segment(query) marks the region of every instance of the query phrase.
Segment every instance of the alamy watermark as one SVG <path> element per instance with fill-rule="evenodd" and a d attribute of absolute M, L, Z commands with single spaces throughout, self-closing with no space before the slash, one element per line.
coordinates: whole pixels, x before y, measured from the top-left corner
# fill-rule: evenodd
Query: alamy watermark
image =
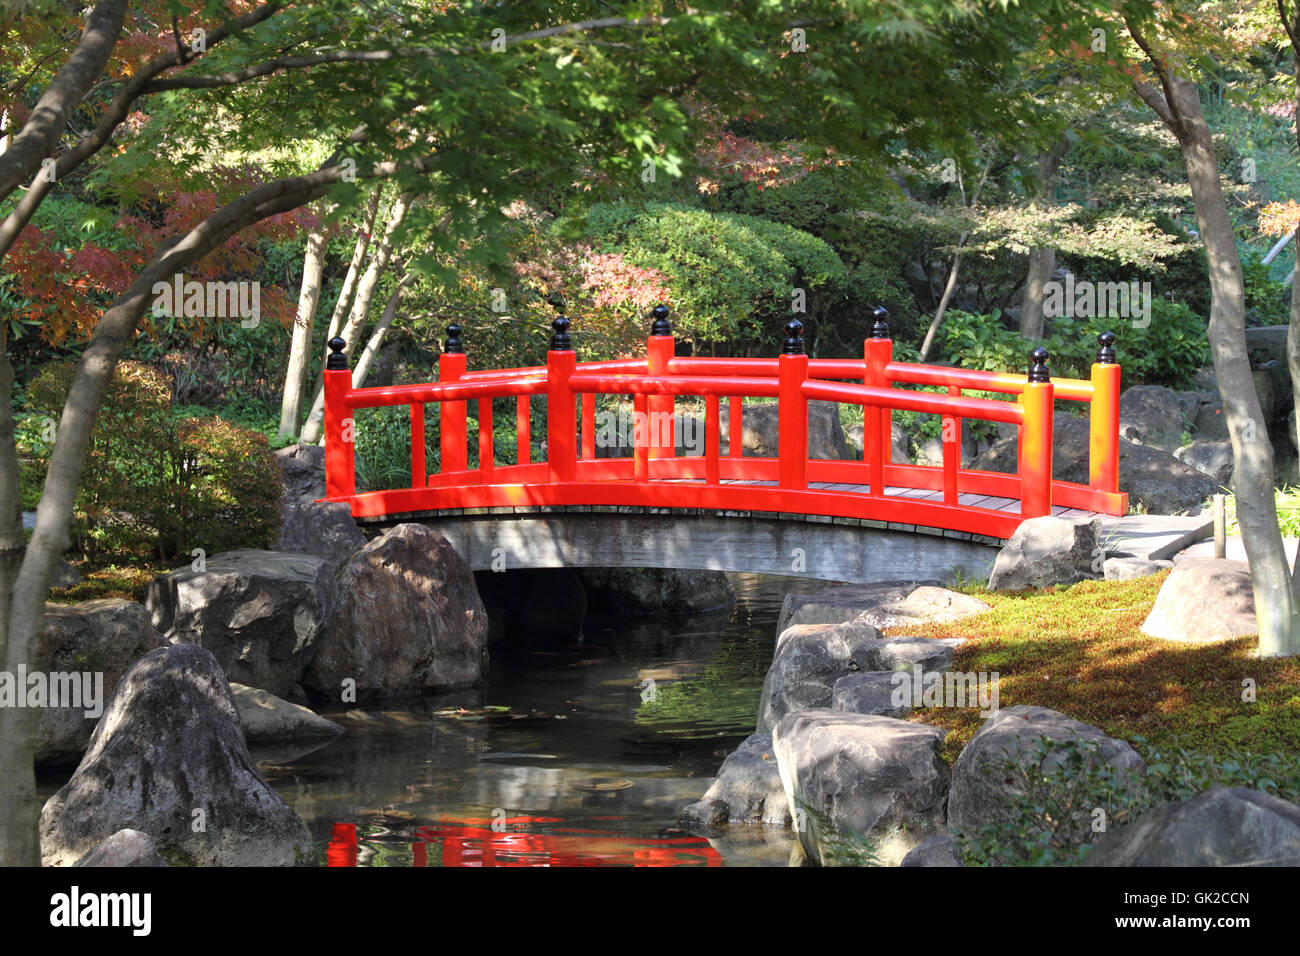
<path fill-rule="evenodd" d="M 1133 328 L 1145 328 L 1150 325 L 1152 294 L 1150 281 L 1108 282 L 1076 281 L 1073 274 L 1067 273 L 1064 282 L 1053 280 L 1044 283 L 1042 311 L 1045 318 L 1122 318 L 1131 320 Z"/>
<path fill-rule="evenodd" d="M 25 665 L 20 664 L 16 672 L 0 671 L 0 707 L 65 708 L 83 709 L 85 718 L 97 719 L 103 714 L 104 696 L 104 672 L 58 672 L 28 671 Z"/>
<path fill-rule="evenodd" d="M 260 283 L 256 281 L 232 280 L 223 282 L 214 280 L 203 282 L 193 279 L 186 281 L 182 273 L 176 273 L 171 281 L 157 281 L 152 288 L 154 298 L 152 313 L 154 317 L 179 316 L 190 318 L 241 318 L 241 327 L 249 329 L 256 328 L 260 322 Z"/>
<path fill-rule="evenodd" d="M 979 707 L 981 716 L 987 718 L 997 712 L 999 704 L 999 672 L 925 672 L 918 663 L 911 672 L 895 671 L 891 676 L 891 704 L 896 707 Z"/>
<path fill-rule="evenodd" d="M 599 411 L 595 416 L 595 445 L 602 448 L 622 448 L 648 446 L 680 448 L 689 455 L 702 455 L 704 450 L 704 422 L 698 418 L 677 415 L 667 412 L 618 411 Z"/>

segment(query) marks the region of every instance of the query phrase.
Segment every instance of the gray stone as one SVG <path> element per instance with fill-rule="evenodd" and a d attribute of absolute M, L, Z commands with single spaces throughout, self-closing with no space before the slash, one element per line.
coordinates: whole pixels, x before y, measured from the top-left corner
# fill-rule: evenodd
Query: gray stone
<path fill-rule="evenodd" d="M 1230 436 L 1226 417 L 1223 411 L 1221 402 L 1215 401 L 1202 404 L 1198 412 L 1195 422 L 1195 431 L 1198 437 L 1208 440 L 1217 441 L 1228 441 Z"/>
<path fill-rule="evenodd" d="M 60 558 L 55 568 L 54 575 L 51 582 L 51 587 L 57 589 L 69 589 L 79 584 L 84 580 L 82 575 L 64 559 Z"/>
<path fill-rule="evenodd" d="M 1180 447 L 1174 453 L 1177 459 L 1211 478 L 1218 487 L 1230 487 L 1234 469 L 1234 459 L 1231 443 L 1227 441 L 1214 441 L 1198 439 Z"/>
<path fill-rule="evenodd" d="M 810 859 L 821 865 L 853 864 L 853 844 L 865 839 L 879 861 L 887 865 L 899 862 L 912 848 L 938 832 L 942 825 L 950 775 L 937 750 L 948 732 L 943 729 L 882 716 L 849 714 L 826 710 L 807 710 L 785 714 L 772 736 L 782 782 L 794 816 L 799 839 Z"/>
<path fill-rule="evenodd" d="M 884 669 L 876 666 L 883 643 L 879 630 L 869 625 L 850 622 L 842 624 L 795 625 L 783 631 L 778 639 L 773 662 L 766 675 L 759 709 L 757 733 L 768 733 L 785 714 L 791 711 L 831 706 L 835 681 L 851 673 Z"/>
<path fill-rule="evenodd" d="M 43 864 L 70 865 L 83 857 L 104 839 L 127 827 L 149 835 L 165 856 L 171 849 L 199 865 L 249 866 L 292 865 L 302 861 L 313 846 L 308 829 L 264 779 L 247 751 L 230 687 L 214 655 L 197 645 L 182 643 L 152 651 L 130 668 L 119 684 L 82 761 L 69 782 L 45 803 L 39 820 Z"/>
<path fill-rule="evenodd" d="M 1120 436 L 1142 445 L 1151 446 L 1171 452 L 1182 444 L 1181 436 L 1186 427 L 1182 417 L 1182 411 L 1177 395 L 1170 389 L 1158 386 L 1133 386 L 1122 392 L 1120 400 Z"/>
<path fill-rule="evenodd" d="M 1195 391 L 1177 392 L 1177 399 L 1182 419 L 1189 427 L 1193 427 L 1200 409 L 1203 399 L 1202 395 Z"/>
<path fill-rule="evenodd" d="M 900 862 L 900 867 L 959 867 L 964 865 L 957 855 L 956 842 L 952 836 L 940 835 L 931 838 L 912 849 Z"/>
<path fill-rule="evenodd" d="M 1217 490 L 1212 480 L 1161 449 L 1122 440 L 1119 444 L 1119 490 L 1130 495 L 1130 504 L 1150 514 L 1174 514 L 1199 513 L 1204 501 Z M 1061 412 L 1054 416 L 1053 473 L 1054 479 L 1087 485 L 1089 481 L 1089 424 L 1087 419 Z M 1013 439 L 1003 439 L 979 456 L 972 465 L 973 469 L 1015 473 L 1017 466 L 1017 442 Z"/>
<path fill-rule="evenodd" d="M 148 613 L 142 604 L 121 599 L 100 599 L 69 605 L 46 604 L 44 627 L 38 639 L 30 670 L 53 674 L 92 674 L 92 689 L 97 683 L 101 694 L 96 702 L 100 708 L 107 704 L 107 697 L 132 664 L 150 651 L 166 645 L 166 638 L 151 626 Z M 88 706 L 47 707 L 42 710 L 36 732 L 35 757 L 38 764 L 51 765 L 78 762 L 88 745 L 100 714 L 86 715 L 94 709 Z"/>
<path fill-rule="evenodd" d="M 699 803 L 690 805 L 684 812 L 685 819 L 715 826 L 719 822 L 716 806 L 722 806 L 724 816 L 721 822 L 744 823 L 758 823 L 781 827 L 789 825 L 791 816 L 774 754 L 771 736 L 765 733 L 756 733 L 747 738 L 735 751 L 726 757 L 714 781 Z"/>
<path fill-rule="evenodd" d="M 1146 812 L 1130 823 L 1110 830 L 1101 837 L 1084 862 L 1085 866 L 1118 866 L 1171 867 L 1300 866 L 1300 806 L 1258 790 L 1238 787 L 1212 789 L 1187 800 L 1164 803 Z"/>
<path fill-rule="evenodd" d="M 950 642 L 923 637 L 898 636 L 885 639 L 879 647 L 872 649 L 876 655 L 872 662 L 879 671 L 912 671 L 919 667 L 923 672 L 944 671 L 950 667 L 953 655 L 953 646 Z"/>
<path fill-rule="evenodd" d="M 813 459 L 850 460 L 853 456 L 840 423 L 838 404 L 813 400 L 809 405 L 808 435 L 809 439 L 808 456 Z M 745 403 L 742 410 L 742 444 L 744 456 L 777 457 L 779 444 L 778 425 L 778 407 L 776 403 L 749 404 Z M 729 452 L 729 403 L 723 403 L 720 412 L 720 440 L 723 456 Z"/>
<path fill-rule="evenodd" d="M 337 572 L 354 553 L 366 544 L 366 538 L 357 525 L 347 504 L 340 502 L 308 502 L 295 504 L 285 503 L 281 513 L 281 526 L 275 548 L 279 551 L 311 554 L 326 558 Z"/>
<path fill-rule="evenodd" d="M 896 671 L 873 671 L 850 674 L 837 680 L 833 686 L 831 709 L 841 712 L 903 718 L 910 712 L 911 690 L 907 690 L 904 703 L 895 703 L 900 685 Z"/>
<path fill-rule="evenodd" d="M 874 584 L 839 585 L 810 593 L 790 593 L 785 597 L 777 626 L 778 635 L 792 625 L 805 624 L 844 623 L 855 619 L 865 612 L 882 605 L 902 601 L 916 586 L 903 582 L 882 582 Z"/>
<path fill-rule="evenodd" d="M 911 440 L 909 434 L 900 424 L 891 421 L 891 463 L 898 464 L 908 464 L 912 461 L 910 452 Z"/>
<path fill-rule="evenodd" d="M 1253 588 L 1248 563 L 1210 558 L 1198 558 L 1178 562 L 1161 587 L 1153 607 L 1140 628 L 1143 633 L 1160 639 L 1196 642 L 1212 642 L 1258 633 L 1254 604 Z"/>
<path fill-rule="evenodd" d="M 1141 771 L 1145 765 L 1139 756 L 1127 743 L 1109 737 L 1096 727 L 1071 719 L 1057 711 L 1042 707 L 1016 706 L 1000 710 L 986 721 L 978 733 L 962 751 L 953 767 L 947 817 L 948 826 L 954 834 L 972 833 L 982 825 L 1015 821 L 1014 800 L 1024 794 L 1014 778 L 1008 775 L 1006 764 L 1010 762 L 1026 770 L 1033 770 L 1040 737 L 1048 739 L 1048 749 L 1035 769 L 1045 772 L 1059 765 L 1065 753 L 1059 745 L 1073 740 L 1083 747 L 1085 764 L 1095 766 L 1104 763 L 1121 770 Z"/>
<path fill-rule="evenodd" d="M 997 557 L 988 585 L 990 590 L 1021 590 L 1029 588 L 1040 588 L 1102 577 L 1103 570 L 1102 553 L 1099 545 L 1100 521 L 1096 519 L 1065 519 L 1049 515 L 1026 520 L 1017 529 Z"/>
<path fill-rule="evenodd" d="M 1218 402 L 1221 398 L 1216 374 L 1212 367 L 1207 367 L 1198 370 L 1194 375 L 1192 382 L 1193 389 L 1205 397 L 1206 402 Z"/>
<path fill-rule="evenodd" d="M 1174 562 L 1166 560 L 1150 560 L 1133 557 L 1115 557 L 1104 560 L 1104 578 L 1109 581 L 1120 580 L 1130 580 L 1155 574 L 1173 567 Z"/>
<path fill-rule="evenodd" d="M 303 504 L 326 497 L 326 488 L 324 474 L 324 446 L 296 444 L 275 451 L 274 455 L 279 469 L 284 501 L 291 504 Z"/>
<path fill-rule="evenodd" d="M 246 743 L 251 744 L 325 736 L 336 736 L 344 731 L 341 726 L 318 715 L 309 709 L 282 699 L 263 690 L 232 682 L 230 685 L 241 724 L 243 728 Z"/>
<path fill-rule="evenodd" d="M 242 549 L 209 557 L 202 572 L 187 567 L 162 576 L 150 584 L 146 601 L 154 625 L 172 641 L 191 641 L 213 652 L 228 678 L 284 696 L 300 681 L 316 650 L 316 643 L 334 607 L 338 591 L 332 566 L 327 559 L 313 555 Z"/>
<path fill-rule="evenodd" d="M 358 695 L 371 697 L 472 686 L 480 682 L 487 663 L 487 617 L 468 566 L 441 535 L 420 524 L 401 524 L 371 542 L 353 556 L 338 576 L 340 599 L 336 613 L 321 634 L 315 656 L 301 682 L 316 693 L 337 695 L 344 679 L 353 679 Z"/>
<path fill-rule="evenodd" d="M 648 568 L 587 568 L 577 570 L 591 607 L 615 608 L 627 613 L 675 614 L 690 613 L 733 606 L 735 602 L 735 593 L 725 572 Z"/>
<path fill-rule="evenodd" d="M 884 602 L 864 612 L 856 620 L 865 621 L 882 630 L 889 628 L 910 626 L 928 623 L 947 623 L 989 610 L 989 605 L 973 597 L 941 587 L 928 585 L 916 588 L 904 599 Z"/>
<path fill-rule="evenodd" d="M 167 867 L 168 865 L 158 853 L 151 838 L 141 831 L 125 828 L 109 836 L 76 863 L 75 867 Z"/>

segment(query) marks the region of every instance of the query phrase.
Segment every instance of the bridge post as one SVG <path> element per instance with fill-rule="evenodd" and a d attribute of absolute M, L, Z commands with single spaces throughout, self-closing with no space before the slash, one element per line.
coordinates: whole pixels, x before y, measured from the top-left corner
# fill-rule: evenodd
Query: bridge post
<path fill-rule="evenodd" d="M 1118 479 L 1120 396 L 1120 369 L 1114 347 L 1116 336 L 1109 331 L 1099 334 L 1096 362 L 1091 369 L 1091 380 L 1094 390 L 1090 412 L 1089 484 L 1094 490 L 1110 493 L 1119 493 Z"/>
<path fill-rule="evenodd" d="M 548 480 L 553 483 L 574 481 L 576 474 L 576 396 L 569 386 L 569 380 L 576 368 L 576 355 L 572 348 L 568 329 L 571 321 L 561 314 L 551 323 L 554 331 L 547 354 L 547 446 Z"/>
<path fill-rule="evenodd" d="M 466 471 L 467 467 L 467 407 L 465 401 L 439 402 L 441 473 Z M 459 381 L 465 372 L 467 360 L 461 335 L 462 329 L 458 324 L 450 324 L 446 330 L 447 336 L 443 351 L 439 358 L 439 382 L 448 383 Z"/>
<path fill-rule="evenodd" d="M 883 495 L 885 490 L 884 468 L 891 460 L 892 438 L 891 432 L 892 410 L 878 406 L 864 406 L 863 455 L 870 468 L 870 495 Z M 870 336 L 864 343 L 865 370 L 864 385 L 884 388 L 889 387 L 887 365 L 892 359 L 892 342 L 887 322 L 888 312 L 882 307 L 877 307 L 873 314 L 875 319 Z"/>
<path fill-rule="evenodd" d="M 647 426 L 649 430 L 649 458 L 673 457 L 675 453 L 675 433 L 674 427 L 675 398 L 670 395 L 652 395 L 647 397 Z M 649 376 L 667 376 L 669 363 L 674 354 L 675 343 L 669 320 L 669 308 L 661 303 L 652 310 L 654 321 L 650 335 L 647 339 L 647 367 Z M 666 421 L 669 432 L 667 447 L 663 442 L 661 429 Z"/>
<path fill-rule="evenodd" d="M 785 328 L 787 335 L 778 364 L 779 395 L 778 400 L 778 466 L 779 488 L 807 489 L 808 437 L 808 402 L 802 391 L 802 386 L 808 375 L 808 359 L 801 334 L 804 325 L 796 319 L 792 319 Z"/>
<path fill-rule="evenodd" d="M 336 336 L 327 343 L 330 351 L 324 372 L 323 394 L 324 404 L 324 435 L 326 495 L 329 499 L 355 496 L 355 468 L 354 423 L 347 404 L 347 393 L 352 389 L 352 374 L 343 351 L 346 346 L 345 340 Z"/>
<path fill-rule="evenodd" d="M 1024 414 L 1019 443 L 1018 470 L 1021 481 L 1021 516 L 1027 518 L 1050 515 L 1052 494 L 1053 406 L 1054 387 L 1050 379 L 1049 352 L 1040 346 L 1030 354 L 1033 361 L 1028 373 L 1028 380 L 1019 398 Z"/>

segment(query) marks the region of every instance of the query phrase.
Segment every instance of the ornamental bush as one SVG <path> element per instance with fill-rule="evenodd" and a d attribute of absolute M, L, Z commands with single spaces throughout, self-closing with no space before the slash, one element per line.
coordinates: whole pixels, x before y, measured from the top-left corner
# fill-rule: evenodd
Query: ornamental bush
<path fill-rule="evenodd" d="M 168 379 L 162 372 L 140 363 L 124 361 L 118 363 L 91 435 L 84 474 L 75 505 L 73 544 L 87 560 L 113 553 L 151 554 L 167 561 L 202 547 L 209 554 L 234 548 L 269 546 L 277 530 L 281 490 L 276 467 L 266 436 L 218 418 L 182 417 L 174 413 Z M 52 446 L 47 430 L 30 426 L 59 419 L 76 369 L 72 362 L 48 365 L 29 386 L 25 453 L 37 480 L 43 480 Z"/>

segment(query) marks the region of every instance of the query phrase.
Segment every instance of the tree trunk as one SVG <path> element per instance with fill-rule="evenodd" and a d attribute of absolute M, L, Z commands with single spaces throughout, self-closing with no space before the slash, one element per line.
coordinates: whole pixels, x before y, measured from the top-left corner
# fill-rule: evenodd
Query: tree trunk
<path fill-rule="evenodd" d="M 371 303 L 394 247 L 396 234 L 409 209 L 412 197 L 408 194 L 400 194 L 393 205 L 383 236 L 365 273 L 358 284 L 355 298 L 347 321 L 339 334 L 346 343 L 345 353 L 352 354 L 367 320 Z M 323 424 L 324 406 L 323 387 L 318 387 L 312 407 L 299 440 L 304 444 L 315 444 L 323 440 Z"/>
<path fill-rule="evenodd" d="M 1300 284 L 1292 284 L 1291 292 L 1287 350 L 1288 367 L 1292 385 L 1293 407 L 1295 411 L 1297 433 L 1300 433 Z M 1296 23 L 1286 24 L 1288 33 L 1293 39 L 1293 63 L 1295 79 L 1294 99 L 1296 108 L 1300 110 L 1300 50 L 1294 47 L 1295 31 L 1300 25 L 1300 10 L 1297 10 Z M 1300 610 L 1300 557 L 1292 573 L 1292 600 L 1295 607 Z M 1300 268 L 1300 236 L 1296 236 L 1294 248 L 1296 265 Z M 1297 449 L 1300 450 L 1300 434 L 1291 434 L 1291 439 L 1295 441 Z M 1296 127 L 1297 146 L 1300 146 L 1300 126 Z"/>
<path fill-rule="evenodd" d="M 323 223 L 309 234 L 306 245 L 299 302 L 291 342 L 291 346 L 283 392 L 281 413 L 278 434 L 281 439 L 291 438 L 297 434 L 301 412 L 303 378 L 308 362 L 315 316 L 320 294 L 326 240 L 325 227 Z"/>
<path fill-rule="evenodd" d="M 1172 128 L 1179 141 L 1187 170 L 1196 217 L 1208 258 L 1212 298 L 1208 336 L 1236 464 L 1233 480 L 1238 520 L 1251 571 L 1259 636 L 1258 655 L 1268 657 L 1293 654 L 1300 650 L 1291 636 L 1297 631 L 1289 568 L 1278 523 L 1274 494 L 1274 455 L 1248 359 L 1245 334 L 1244 281 L 1235 237 L 1223 193 L 1211 133 L 1203 116 L 1195 83 L 1175 75 L 1168 83 L 1173 92 L 1175 121 Z"/>
<path fill-rule="evenodd" d="M 357 360 L 353 373 L 353 387 L 358 388 L 363 387 L 370 368 L 388 330 L 394 321 L 402 293 L 406 287 L 414 278 L 414 274 L 405 274 L 391 293 L 380 319 L 370 337 L 365 348 Z"/>
<path fill-rule="evenodd" d="M 968 233 L 963 233 L 959 239 L 958 248 L 949 271 L 944 290 L 937 308 L 936 313 L 928 329 L 920 350 L 920 361 L 924 362 L 928 357 L 935 337 L 940 326 L 957 283 L 962 255 L 961 247 L 967 237 Z"/>
<path fill-rule="evenodd" d="M 1039 246 L 1030 250 L 1025 294 L 1020 315 L 1020 333 L 1030 340 L 1038 340 L 1044 337 L 1044 318 L 1043 313 L 1044 285 L 1050 280 L 1055 268 L 1055 248 L 1048 246 Z M 1051 206 L 1059 166 L 1068 148 L 1068 141 L 1063 135 L 1050 149 L 1037 156 L 1038 175 L 1037 194 L 1035 204 L 1041 211 Z"/>
<path fill-rule="evenodd" d="M 382 193 L 382 185 L 375 189 L 367 208 L 359 231 L 352 258 L 338 299 L 333 310 L 327 333 L 327 341 L 337 335 L 344 317 L 350 308 L 372 235 Z"/>

